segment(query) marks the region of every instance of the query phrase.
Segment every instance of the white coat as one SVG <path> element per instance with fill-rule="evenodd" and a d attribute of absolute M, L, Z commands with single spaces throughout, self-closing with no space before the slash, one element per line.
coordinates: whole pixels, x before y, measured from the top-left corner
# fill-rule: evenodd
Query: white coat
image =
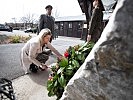
<path fill-rule="evenodd" d="M 41 53 L 42 51 L 41 41 L 39 40 L 38 35 L 37 37 L 31 38 L 24 46 L 21 50 L 21 64 L 23 68 L 26 73 L 30 71 L 29 70 L 30 64 L 34 63 L 35 65 L 40 66 L 41 65 L 41 61 L 40 63 L 39 61 L 35 59 L 37 57 L 38 53 Z M 54 52 L 57 56 L 57 57 L 62 55 L 52 46 L 50 42 L 49 42 L 46 44 L 48 48 Z"/>

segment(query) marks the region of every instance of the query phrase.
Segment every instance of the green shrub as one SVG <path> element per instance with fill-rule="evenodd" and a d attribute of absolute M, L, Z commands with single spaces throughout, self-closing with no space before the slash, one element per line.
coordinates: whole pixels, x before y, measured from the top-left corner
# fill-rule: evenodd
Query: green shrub
<path fill-rule="evenodd" d="M 30 39 L 33 37 L 31 35 L 27 36 L 17 36 L 19 35 L 12 36 L 0 35 L 0 44 L 4 44 L 13 43 L 25 43 Z"/>
<path fill-rule="evenodd" d="M 14 35 L 16 36 L 12 36 L 11 39 L 11 43 L 20 43 L 20 38 L 22 37 L 18 36 Z"/>
<path fill-rule="evenodd" d="M 60 99 L 64 91 L 64 89 L 69 81 L 73 76 L 79 68 L 83 63 L 85 60 L 85 59 L 90 52 L 94 45 L 94 43 L 93 43 L 89 42 L 91 43 L 86 43 L 81 46 L 79 45 L 77 45 L 73 47 L 69 47 L 64 54 L 64 56 L 65 58 L 60 61 L 58 61 L 56 65 L 51 67 L 52 72 L 49 76 L 47 84 L 47 89 L 49 92 L 48 91 L 48 96 L 52 96 L 56 95 L 57 96 L 57 100 Z"/>
<path fill-rule="evenodd" d="M 13 43 L 25 43 L 30 39 L 31 39 L 32 36 L 29 35 L 28 37 L 24 36 L 18 36 L 14 35 L 16 36 L 11 36 L 10 38 L 10 42 Z"/>

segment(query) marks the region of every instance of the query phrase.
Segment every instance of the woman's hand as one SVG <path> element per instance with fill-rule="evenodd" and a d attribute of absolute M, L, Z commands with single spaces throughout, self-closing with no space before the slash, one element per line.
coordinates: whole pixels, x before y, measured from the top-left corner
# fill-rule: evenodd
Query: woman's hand
<path fill-rule="evenodd" d="M 87 37 L 87 41 L 88 43 L 91 39 L 91 35 L 88 35 Z"/>
<path fill-rule="evenodd" d="M 42 71 L 48 68 L 48 66 L 44 64 L 42 64 L 39 66 Z"/>

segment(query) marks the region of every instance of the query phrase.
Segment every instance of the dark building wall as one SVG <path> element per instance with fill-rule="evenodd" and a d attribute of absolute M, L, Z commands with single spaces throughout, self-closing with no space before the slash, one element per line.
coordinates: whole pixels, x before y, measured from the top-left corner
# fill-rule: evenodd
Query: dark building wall
<path fill-rule="evenodd" d="M 82 21 L 61 21 L 59 22 L 55 22 L 58 27 L 59 28 L 55 29 L 55 33 L 59 35 L 60 36 L 76 37 L 78 38 L 85 39 L 86 37 L 87 32 L 87 28 L 84 28 L 84 24 L 88 24 L 86 22 Z M 103 24 L 103 30 L 106 25 L 108 21 L 109 20 L 107 20 L 103 21 L 104 26 Z"/>
<path fill-rule="evenodd" d="M 82 21 L 63 21 L 65 22 L 61 21 L 63 22 L 56 22 L 56 24 L 58 27 L 58 29 L 55 29 L 55 32 L 59 34 L 60 36 L 64 36 L 73 37 L 81 38 L 83 33 L 83 26 L 84 22 Z"/>
<path fill-rule="evenodd" d="M 68 22 L 64 22 L 63 25 L 63 32 L 64 36 L 68 36 Z"/>
<path fill-rule="evenodd" d="M 83 30 L 84 22 L 78 22 L 78 29 L 77 36 L 82 39 Z"/>
<path fill-rule="evenodd" d="M 73 22 L 72 27 L 73 27 L 72 30 L 72 37 L 77 37 L 77 30 L 78 30 L 77 26 L 78 26 L 77 22 Z"/>
<path fill-rule="evenodd" d="M 64 36 L 64 29 L 63 31 L 64 27 L 64 22 L 60 22 L 59 28 L 60 27 L 59 31 L 59 35 L 62 36 Z"/>

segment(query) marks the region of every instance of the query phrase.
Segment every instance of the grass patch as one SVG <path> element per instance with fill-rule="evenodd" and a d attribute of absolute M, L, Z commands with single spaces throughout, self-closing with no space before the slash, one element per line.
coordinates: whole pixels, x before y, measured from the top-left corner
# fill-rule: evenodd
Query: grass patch
<path fill-rule="evenodd" d="M 30 39 L 33 37 L 29 35 L 30 36 L 17 36 L 19 35 L 12 36 L 0 35 L 0 44 L 4 44 L 15 43 L 25 43 Z"/>

